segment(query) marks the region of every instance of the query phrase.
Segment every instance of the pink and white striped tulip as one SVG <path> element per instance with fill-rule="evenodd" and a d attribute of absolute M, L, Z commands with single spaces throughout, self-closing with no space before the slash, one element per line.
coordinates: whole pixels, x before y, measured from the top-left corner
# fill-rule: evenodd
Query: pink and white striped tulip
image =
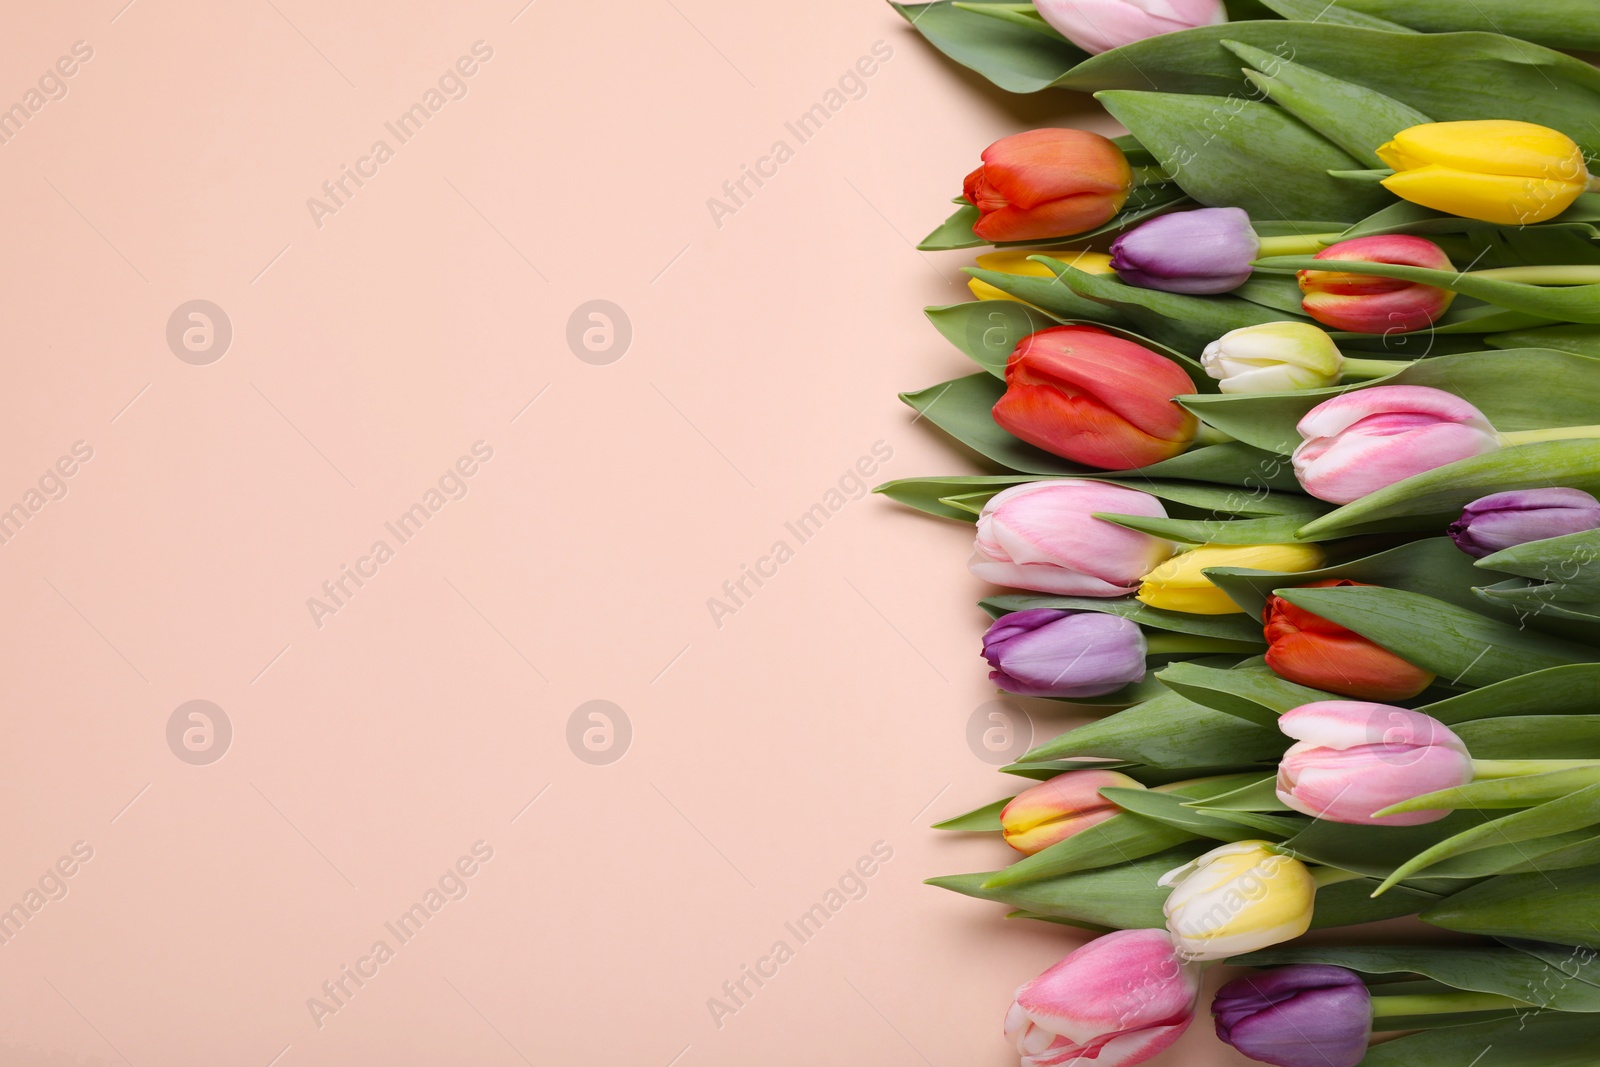
<path fill-rule="evenodd" d="M 1080 947 L 1020 989 L 1005 1019 L 1005 1035 L 1017 1043 L 1023 1067 L 1093 1064 L 1097 1067 L 1125 1067 L 1144 1062 L 1172 1045 L 1188 1027 L 1194 1015 L 1200 984 L 1200 967 L 1183 961 L 1175 952 L 1169 933 L 1156 929 L 1136 929 L 1108 933 Z"/>
<path fill-rule="evenodd" d="M 1373 813 L 1413 797 L 1466 784 L 1474 780 L 1473 764 L 1465 744 L 1443 723 L 1423 713 L 1384 704 L 1354 701 L 1323 701 L 1303 705 L 1284 713 L 1277 722 L 1282 733 L 1297 740 L 1281 758 L 1276 789 L 1278 798 L 1294 810 L 1335 822 L 1362 825 L 1410 826 L 1436 821 L 1451 813 L 1447 810 L 1429 810 L 1374 817 Z"/>
<path fill-rule="evenodd" d="M 1417 474 L 1501 448 L 1501 437 L 1478 408 L 1452 393 L 1425 386 L 1391 385 L 1352 390 L 1317 405 L 1296 426 L 1303 439 L 1291 457 L 1295 473 L 1307 494 L 1342 505 Z"/>
<path fill-rule="evenodd" d="M 1167 33 L 1208 25 L 1226 23 L 1227 15 L 1221 0 L 1035 0 L 1035 8 L 1047 23 L 1084 51 L 1096 54 L 1137 41 Z"/>
<path fill-rule="evenodd" d="M 981 579 L 1001 585 L 1060 595 L 1114 597 L 1132 592 L 1145 574 L 1174 554 L 1174 543 L 1092 517 L 1096 512 L 1165 518 L 1166 511 L 1158 498 L 1142 492 L 1100 482 L 1077 480 L 1035 481 L 1009 488 L 987 501 L 978 518 L 974 553 L 968 568 Z"/>

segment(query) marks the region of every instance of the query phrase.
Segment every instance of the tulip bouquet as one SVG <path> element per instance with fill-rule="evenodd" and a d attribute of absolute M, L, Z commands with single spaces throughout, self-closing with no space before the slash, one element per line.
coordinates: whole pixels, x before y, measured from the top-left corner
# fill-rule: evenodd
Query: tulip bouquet
<path fill-rule="evenodd" d="M 938 827 L 995 836 L 1010 865 L 930 880 L 935 885 L 1098 935 L 1019 990 L 1003 1025 L 1026 1065 L 1140 1063 L 1172 1045 L 1199 1012 L 1204 967 L 1243 967 L 1210 1000 L 1218 1037 L 1251 1058 L 1281 1066 L 1593 1064 L 1600 1039 L 1600 309 L 1600 199 L 1585 160 L 1600 149 L 1600 72 L 1544 45 L 1600 48 L 1590 5 L 1574 2 L 1324 0 L 1037 0 L 1033 3 L 941 1 L 897 6 L 935 47 L 1010 91 L 1090 90 L 1130 132 L 1116 139 L 1073 129 L 1028 130 L 991 143 L 926 250 L 990 247 L 968 271 L 974 300 L 926 312 L 976 371 L 902 396 L 912 409 L 985 463 L 983 473 L 895 480 L 877 491 L 924 513 L 973 525 L 972 574 L 994 586 L 980 649 L 998 689 L 1089 721 L 1043 742 L 1004 770 L 1026 786 Z M 1412 944 L 1362 945 L 1363 923 L 1414 916 Z M 1302 934 L 1351 926 L 1338 948 Z"/>

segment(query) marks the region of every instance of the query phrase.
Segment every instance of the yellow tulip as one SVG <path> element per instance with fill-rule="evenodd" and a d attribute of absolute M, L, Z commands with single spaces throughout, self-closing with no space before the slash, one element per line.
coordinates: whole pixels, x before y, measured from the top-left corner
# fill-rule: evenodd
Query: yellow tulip
<path fill-rule="evenodd" d="M 1182 958 L 1192 961 L 1215 960 L 1268 947 L 1296 937 L 1308 930 L 1313 913 L 1316 882 L 1310 870 L 1295 858 L 1277 853 L 1267 841 L 1242 841 L 1221 846 L 1164 875 L 1157 883 L 1172 890 L 1164 905 L 1167 927 Z"/>
<path fill-rule="evenodd" d="M 1194 614 L 1211 615 L 1239 613 L 1245 611 L 1201 572 L 1207 568 L 1227 567 L 1279 572 L 1302 572 L 1322 567 L 1326 555 L 1315 544 L 1271 544 L 1267 545 L 1206 545 L 1175 555 L 1144 576 L 1136 596 L 1138 600 L 1152 607 Z"/>
<path fill-rule="evenodd" d="M 1423 124 L 1403 130 L 1376 151 L 1382 160 L 1396 172 L 1381 183 L 1400 198 L 1454 215 L 1505 225 L 1521 225 L 1546 221 L 1566 210 L 1591 182 L 1581 148 L 1563 133 L 1537 124 L 1507 120 L 1475 120 Z"/>
<path fill-rule="evenodd" d="M 1046 255 L 1091 274 L 1113 274 L 1109 255 L 1087 251 L 1030 249 L 1026 250 L 1000 251 L 977 256 L 977 266 L 981 269 L 1013 275 L 1046 278 L 1054 277 L 1054 272 L 1044 265 L 1027 259 L 1033 255 Z M 995 299 L 1016 300 L 1019 299 L 977 278 L 969 278 L 968 287 L 977 299 Z"/>

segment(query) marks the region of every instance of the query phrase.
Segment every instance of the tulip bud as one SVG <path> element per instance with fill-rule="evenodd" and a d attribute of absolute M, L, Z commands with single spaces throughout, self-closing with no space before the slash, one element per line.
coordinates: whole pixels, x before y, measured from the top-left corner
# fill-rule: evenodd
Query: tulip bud
<path fill-rule="evenodd" d="M 1323 964 L 1295 964 L 1237 978 L 1218 989 L 1212 1007 L 1217 1037 L 1250 1058 L 1281 1067 L 1354 1067 L 1365 1058 L 1372 1027 L 1371 995 L 1359 975 L 1345 968 Z"/>
<path fill-rule="evenodd" d="M 1433 682 L 1435 675 L 1413 665 L 1357 633 L 1274 596 L 1269 597 L 1265 611 L 1265 636 L 1269 646 L 1264 658 L 1268 667 L 1281 677 L 1295 683 L 1335 694 L 1369 700 L 1394 700 L 1414 697 Z M 1330 579 L 1310 583 L 1302 588 L 1350 587 L 1362 584 L 1344 579 Z"/>
<path fill-rule="evenodd" d="M 1074 44 L 1092 55 L 1155 36 L 1202 26 L 1227 23 L 1227 14 L 1221 0 L 1035 0 L 1035 9 L 1047 23 Z"/>
<path fill-rule="evenodd" d="M 1006 365 L 1006 392 L 993 407 L 994 422 L 1020 439 L 1068 460 L 1104 470 L 1137 469 L 1187 450 L 1200 426 L 1196 418 L 1170 398 L 1196 391 L 1192 380 L 1178 364 L 1144 347 L 1092 326 L 1057 326 L 1031 334 L 1018 343 Z"/>
<path fill-rule="evenodd" d="M 1201 362 L 1208 374 L 1221 382 L 1220 391 L 1229 394 L 1279 392 L 1327 387 L 1339 384 L 1345 359 L 1327 332 L 1309 322 L 1283 321 L 1245 327 L 1231 331 L 1205 347 Z"/>
<path fill-rule="evenodd" d="M 1001 812 L 1000 819 L 1005 842 L 1026 855 L 1032 855 L 1115 815 L 1121 810 L 1098 792 L 1104 788 L 1145 788 L 1138 781 L 1114 771 L 1085 769 L 1066 772 L 1025 790 L 1010 801 Z"/>
<path fill-rule="evenodd" d="M 1467 505 L 1460 519 L 1448 526 L 1449 535 L 1461 550 L 1478 559 L 1516 545 L 1600 528 L 1600 500 L 1578 489 L 1554 487 L 1502 492 L 1481 498 Z"/>
<path fill-rule="evenodd" d="M 1093 481 L 1050 480 L 1026 483 L 1004 490 L 986 502 L 978 518 L 974 553 L 968 567 L 978 578 L 1000 585 L 1060 595 L 1110 597 L 1131 593 L 1144 573 L 1175 551 L 1174 543 L 1094 518 L 1095 513 L 1166 517 L 1161 500 L 1143 492 Z"/>
<path fill-rule="evenodd" d="M 1321 568 L 1327 557 L 1316 544 L 1246 545 L 1205 545 L 1174 555 L 1145 575 L 1135 598 L 1152 607 L 1192 614 L 1211 615 L 1239 613 L 1245 611 L 1203 573 L 1206 568 L 1233 567 L 1267 571 L 1299 572 Z"/>
<path fill-rule="evenodd" d="M 1158 216 L 1119 236 L 1111 245 L 1111 265 L 1122 282 L 1139 287 L 1183 294 L 1214 294 L 1227 292 L 1241 285 L 1252 274 L 1251 261 L 1257 257 L 1261 245 L 1244 210 L 1233 207 L 1199 209 Z"/>
<path fill-rule="evenodd" d="M 1200 988 L 1200 968 L 1179 959 L 1165 930 L 1135 929 L 1110 932 L 1081 946 L 1033 980 L 1020 987 L 1005 1020 L 1005 1037 L 1016 1041 L 1023 1067 L 1047 1067 L 1091 1063 L 1098 1067 L 1126 1067 L 1146 1061 L 1176 1042 L 1192 1020 Z"/>
<path fill-rule="evenodd" d="M 1269 842 L 1246 840 L 1223 845 L 1164 875 L 1157 884 L 1173 887 L 1164 906 L 1167 927 L 1182 958 L 1207 962 L 1257 950 L 1297 937 L 1310 927 L 1316 885 L 1310 870 L 1300 861 L 1272 850 Z"/>
<path fill-rule="evenodd" d="M 1304 441 L 1293 452 L 1292 462 L 1298 480 L 1308 494 L 1326 501 L 1344 504 L 1415 475 L 1500 448 L 1501 439 L 1486 417 L 1467 401 L 1441 390 L 1422 386 L 1385 385 L 1349 391 L 1315 406 L 1296 426 Z"/>
<path fill-rule="evenodd" d="M 1093 229 L 1109 221 L 1124 205 L 1133 184 L 1133 173 L 1120 147 L 1101 135 L 1078 129 L 1036 129 L 1002 138 L 984 150 L 981 166 L 965 177 L 964 198 L 979 209 L 980 218 L 973 228 L 974 235 L 990 243 L 1035 240 L 1070 235 Z"/>
<path fill-rule="evenodd" d="M 1146 641 L 1137 623 L 1120 616 L 1091 611 L 1073 612 L 1050 609 L 1035 609 L 1013 612 L 993 622 L 983 638 L 983 654 L 993 669 L 989 679 L 1004 690 L 1024 696 L 1070 698 L 1104 695 L 1142 678 L 1145 672 Z"/>
<path fill-rule="evenodd" d="M 1526 122 L 1506 120 L 1472 120 L 1423 124 L 1403 130 L 1376 151 L 1382 161 L 1396 172 L 1381 183 L 1400 198 L 1450 214 L 1505 225 L 1526 225 L 1545 221 L 1566 210 L 1586 188 L 1590 180 L 1581 148 L 1570 138 L 1556 130 Z"/>
<path fill-rule="evenodd" d="M 1029 249 L 1025 250 L 1003 250 L 976 256 L 976 265 L 983 270 L 1025 277 L 1054 278 L 1056 273 L 1045 265 L 1028 258 L 1035 255 L 1049 256 L 1087 273 L 1096 274 L 1112 274 L 1111 257 L 1103 253 L 1065 249 Z M 1022 302 L 1018 298 L 978 278 L 969 278 L 968 287 L 977 300 L 1002 299 Z"/>
<path fill-rule="evenodd" d="M 1445 313 L 1455 295 L 1451 290 L 1404 280 L 1336 271 L 1302 270 L 1296 274 L 1303 294 L 1302 307 L 1308 316 L 1335 329 L 1366 334 L 1406 333 L 1429 327 Z M 1419 236 L 1387 234 L 1351 239 L 1328 246 L 1316 254 L 1315 259 L 1357 261 L 1406 265 L 1439 270 L 1454 270 L 1452 263 L 1439 246 Z"/>
<path fill-rule="evenodd" d="M 1281 758 L 1276 789 L 1278 798 L 1295 811 L 1336 822 L 1363 825 L 1408 826 L 1437 821 L 1450 813 L 1445 809 L 1410 812 L 1374 818 L 1373 813 L 1414 797 L 1471 783 L 1475 774 L 1466 746 L 1447 726 L 1426 714 L 1384 704 L 1353 701 L 1322 701 L 1296 707 L 1278 717 L 1279 730 L 1296 741 Z"/>

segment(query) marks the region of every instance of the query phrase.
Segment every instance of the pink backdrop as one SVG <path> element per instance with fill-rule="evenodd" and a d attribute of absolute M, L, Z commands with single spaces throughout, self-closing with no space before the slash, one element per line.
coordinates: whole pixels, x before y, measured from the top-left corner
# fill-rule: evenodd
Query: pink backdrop
<path fill-rule="evenodd" d="M 862 484 L 967 465 L 893 397 L 968 369 L 919 311 L 964 297 L 961 255 L 915 251 L 983 145 L 1007 131 L 1086 115 L 1084 98 L 1007 99 L 931 53 L 885 5 L 841 0 L 796 7 L 700 0 L 315 4 L 302 0 L 102 0 L 15 11 L 4 35 L 0 183 L 7 209 L 3 331 L 10 377 L 0 402 L 0 590 L 8 609 L 0 880 L 0 972 L 0 1059 L 9 1065 L 811 1064 L 1002 1065 L 1016 1060 L 997 1032 L 1012 989 L 1074 944 L 1079 936 L 921 885 L 923 877 L 1004 863 L 998 842 L 936 835 L 925 824 L 1003 795 L 1004 782 L 967 745 L 968 718 L 994 696 L 977 657 L 979 585 L 964 572 L 967 531 L 859 495 Z M 1232 1063 L 1201 1022 L 1163 1063 Z"/>

